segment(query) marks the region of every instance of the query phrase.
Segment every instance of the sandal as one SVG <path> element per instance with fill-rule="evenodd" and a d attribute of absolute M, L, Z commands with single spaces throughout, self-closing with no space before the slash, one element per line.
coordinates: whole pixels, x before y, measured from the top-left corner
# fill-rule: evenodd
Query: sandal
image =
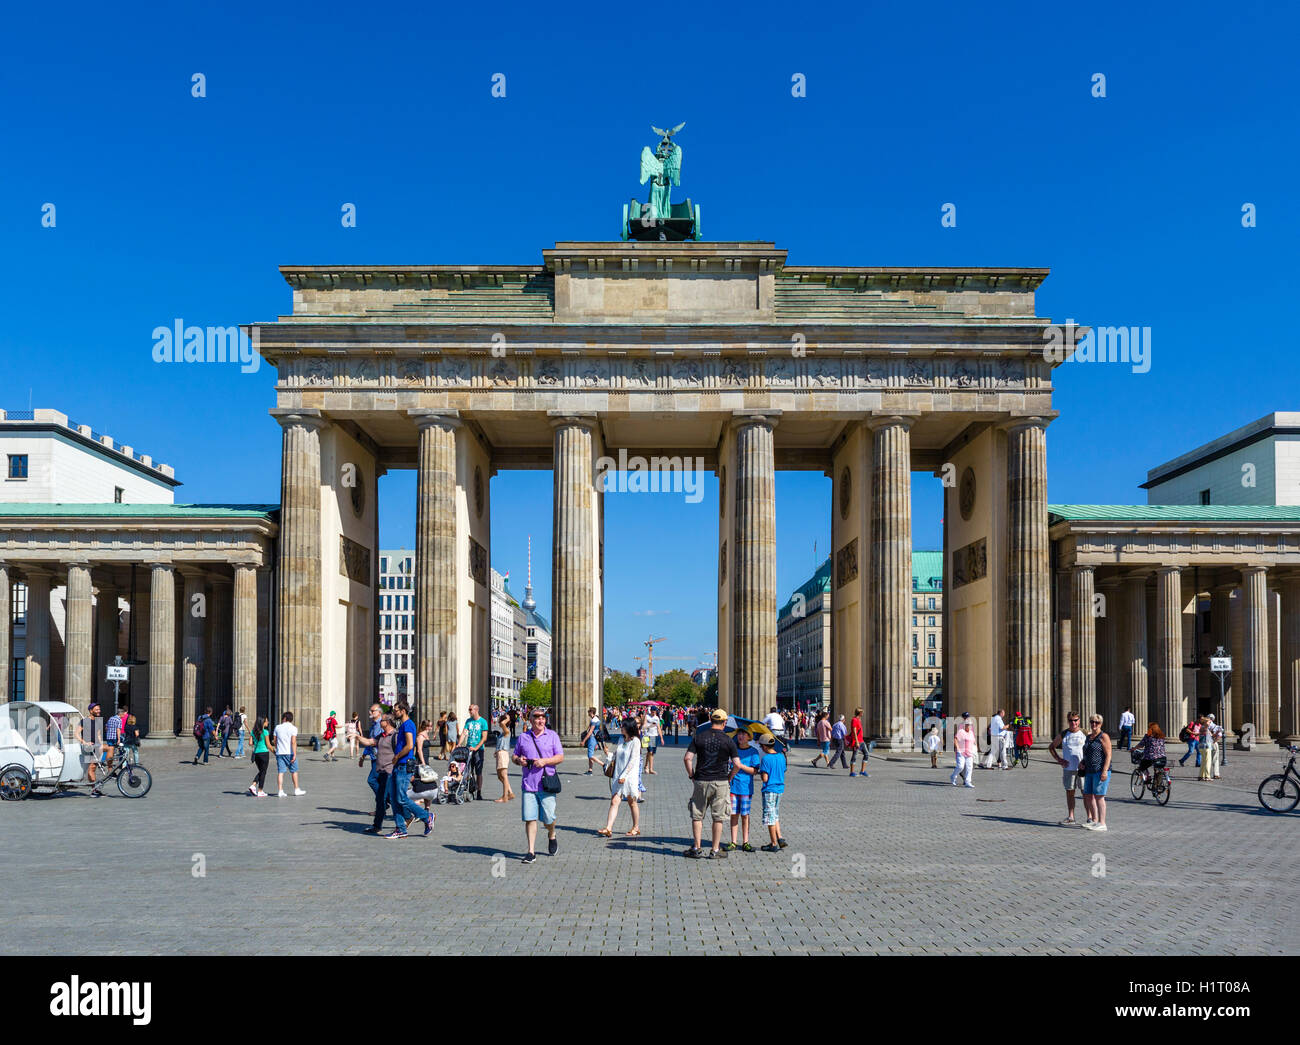
<path fill-rule="evenodd" d="M 640 829 L 636 829 L 625 833 L 625 837 L 637 837 L 641 835 Z"/>
<path fill-rule="evenodd" d="M 508 799 L 503 797 L 493 800 L 494 803 L 504 803 L 508 801 Z"/>
<path fill-rule="evenodd" d="M 606 838 L 612 838 L 612 831 L 605 829 L 599 829 L 595 832 L 598 836 Z"/>

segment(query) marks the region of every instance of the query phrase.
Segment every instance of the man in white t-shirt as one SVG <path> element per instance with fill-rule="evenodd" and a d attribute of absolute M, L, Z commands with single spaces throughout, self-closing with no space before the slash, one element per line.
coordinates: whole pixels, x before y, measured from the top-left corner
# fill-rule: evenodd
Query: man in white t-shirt
<path fill-rule="evenodd" d="M 1068 816 L 1061 823 L 1065 825 L 1075 825 L 1075 791 L 1082 786 L 1080 764 L 1086 735 L 1080 727 L 1080 715 L 1072 710 L 1067 717 L 1068 727 L 1055 738 L 1049 748 L 1049 753 L 1063 769 L 1063 784 L 1066 794 Z M 1059 749 L 1063 754 L 1057 755 Z"/>
<path fill-rule="evenodd" d="M 286 772 L 290 773 L 294 787 L 294 796 L 301 796 L 307 793 L 300 788 L 296 752 L 298 729 L 293 724 L 293 712 L 285 712 L 282 717 L 282 721 L 274 730 L 275 751 L 277 766 L 277 775 L 278 797 L 287 797 L 283 784 L 283 777 Z"/>
<path fill-rule="evenodd" d="M 1000 768 L 1007 769 L 1003 739 L 1003 734 L 1005 729 L 1004 712 L 1000 708 L 992 718 L 989 727 L 989 736 L 990 744 L 984 767 L 988 769 L 994 768 L 994 762 L 998 761 Z"/>
<path fill-rule="evenodd" d="M 778 711 L 776 707 L 772 707 L 769 713 L 764 717 L 763 722 L 773 734 L 779 737 L 784 737 L 786 731 L 784 718 Z"/>
<path fill-rule="evenodd" d="M 1131 738 L 1136 719 L 1130 708 L 1125 708 L 1119 719 L 1120 740 L 1119 747 L 1123 749 L 1129 749 L 1131 746 Z"/>

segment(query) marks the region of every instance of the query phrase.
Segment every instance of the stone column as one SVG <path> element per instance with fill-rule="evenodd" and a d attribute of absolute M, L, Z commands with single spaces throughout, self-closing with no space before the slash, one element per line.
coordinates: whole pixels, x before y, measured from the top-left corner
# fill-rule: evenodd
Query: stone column
<path fill-rule="evenodd" d="M 7 702 L 11 699 L 12 629 L 12 612 L 11 593 L 12 579 L 9 566 L 5 561 L 0 560 L 0 702 Z"/>
<path fill-rule="evenodd" d="M 1235 585 L 1218 585 L 1211 589 L 1211 625 L 1212 631 L 1211 656 L 1217 647 L 1222 646 L 1228 654 L 1234 657 L 1234 665 L 1239 652 L 1233 648 L 1232 609 L 1232 595 Z M 1232 693 L 1235 673 L 1228 673 L 1223 690 L 1225 698 L 1220 706 L 1220 690 L 1217 677 L 1212 677 L 1211 688 L 1217 722 L 1225 731 L 1225 741 L 1232 730 Z"/>
<path fill-rule="evenodd" d="M 415 578 L 415 705 L 414 717 L 434 718 L 439 708 L 450 700 L 452 708 L 461 706 L 455 699 L 457 682 L 457 517 L 456 510 L 457 476 L 456 440 L 460 422 L 456 413 L 419 413 L 414 416 L 419 432 L 418 455 Z"/>
<path fill-rule="evenodd" d="M 172 564 L 156 563 L 151 565 L 149 608 L 149 698 L 145 724 L 149 740 L 166 740 L 176 735 L 175 700 L 175 580 Z"/>
<path fill-rule="evenodd" d="M 908 749 L 913 745 L 910 653 L 911 537 L 910 473 L 911 469 L 910 432 L 915 416 L 886 415 L 869 419 L 867 423 L 872 432 L 872 462 L 871 537 L 868 596 L 871 619 L 872 666 L 866 730 L 883 745 Z"/>
<path fill-rule="evenodd" d="M 1100 710 L 1097 699 L 1096 619 L 1094 615 L 1095 573 L 1093 566 L 1075 566 L 1072 571 L 1072 609 L 1070 650 L 1071 698 L 1085 723 L 1093 712 Z M 1114 724 L 1103 714 L 1104 728 L 1109 728 Z"/>
<path fill-rule="evenodd" d="M 1073 655 L 1074 609 L 1074 587 L 1075 579 L 1071 570 L 1058 570 L 1053 577 L 1054 590 L 1052 639 L 1054 644 L 1053 663 L 1053 721 L 1059 720 L 1070 707 L 1077 707 L 1080 699 L 1074 684 Z M 1014 714 L 1014 708 L 1006 708 L 1008 714 Z"/>
<path fill-rule="evenodd" d="M 257 566 L 246 563 L 235 563 L 234 568 L 234 581 L 232 599 L 233 628 L 232 633 L 232 682 L 231 703 L 236 712 L 241 707 L 247 709 L 251 727 L 252 719 L 259 713 L 257 698 Z"/>
<path fill-rule="evenodd" d="M 1095 584 L 1101 597 L 1099 614 L 1096 618 L 1096 643 L 1095 647 L 1098 709 L 1103 718 L 1103 728 L 1113 736 L 1118 736 L 1121 698 L 1116 676 L 1117 652 L 1118 646 L 1119 582 L 1112 577 Z"/>
<path fill-rule="evenodd" d="M 1183 689 L 1183 605 L 1180 567 L 1166 566 L 1156 570 L 1156 605 L 1157 633 L 1152 637 L 1155 645 L 1156 683 L 1156 705 L 1153 716 L 1167 735 L 1177 737 L 1178 732 L 1187 719 L 1187 709 Z"/>
<path fill-rule="evenodd" d="M 25 677 L 25 700 L 30 701 L 48 700 L 48 674 L 50 655 L 50 574 L 44 570 L 32 568 L 25 570 L 25 579 L 27 587 Z"/>
<path fill-rule="evenodd" d="M 1282 580 L 1282 589 L 1280 657 L 1281 669 L 1281 713 L 1279 742 L 1284 745 L 1300 745 L 1300 574 L 1291 574 Z"/>
<path fill-rule="evenodd" d="M 774 417 L 761 413 L 738 413 L 733 421 L 736 444 L 734 469 L 735 503 L 731 580 L 733 635 L 732 677 L 734 714 L 759 720 L 775 704 L 777 685 L 775 539 L 775 510 Z"/>
<path fill-rule="evenodd" d="M 208 624 L 206 600 L 206 577 L 201 571 L 181 567 L 184 585 L 182 632 L 183 636 L 182 683 L 180 717 L 183 730 L 195 721 L 208 698 L 205 687 L 205 640 Z"/>
<path fill-rule="evenodd" d="M 585 713 L 597 696 L 602 680 L 594 676 L 596 631 L 593 616 L 592 584 L 598 573 L 596 536 L 593 530 L 596 491 L 593 458 L 595 416 L 564 416 L 551 418 L 554 434 L 552 616 L 552 716 L 562 740 L 575 743 L 585 727 Z"/>
<path fill-rule="evenodd" d="M 1031 416 L 1007 427 L 1008 556 L 1007 571 L 1007 704 L 1027 709 L 1036 723 L 1050 721 L 1051 662 L 1050 629 L 1050 574 L 1047 523 L 1047 486 L 1045 440 L 1045 419 Z"/>
<path fill-rule="evenodd" d="M 207 701 L 213 704 L 218 715 L 228 702 L 235 711 L 232 692 L 233 588 L 232 579 L 215 574 L 210 580 L 209 599 L 208 658 L 206 662 L 205 688 Z"/>
<path fill-rule="evenodd" d="M 93 672 L 93 619 L 90 566 L 87 562 L 75 561 L 67 564 L 68 576 L 66 591 L 64 700 L 83 711 L 94 699 Z"/>
<path fill-rule="evenodd" d="M 1267 594 L 1267 569 L 1262 566 L 1246 566 L 1242 568 L 1243 620 L 1242 677 L 1243 684 L 1242 703 L 1243 727 L 1253 726 L 1253 744 L 1268 743 L 1270 739 L 1270 716 L 1268 679 Z"/>
<path fill-rule="evenodd" d="M 118 590 L 110 577 L 105 577 L 96 590 L 95 619 L 95 688 L 106 711 L 113 705 L 114 687 L 107 679 L 106 667 L 112 664 L 118 653 L 118 646 L 120 619 L 118 604 Z"/>
<path fill-rule="evenodd" d="M 1143 572 L 1126 576 L 1123 580 L 1123 625 L 1120 664 L 1122 682 L 1121 691 L 1121 705 L 1127 705 L 1135 717 L 1134 736 L 1139 737 L 1145 733 L 1149 721 L 1148 692 L 1147 612 L 1146 601 L 1146 577 Z"/>
<path fill-rule="evenodd" d="M 303 737 L 319 733 L 323 697 L 322 678 L 321 471 L 320 431 L 326 422 L 318 410 L 276 410 L 270 411 L 282 426 L 282 482 L 275 654 L 276 660 L 276 712 L 292 712 Z"/>

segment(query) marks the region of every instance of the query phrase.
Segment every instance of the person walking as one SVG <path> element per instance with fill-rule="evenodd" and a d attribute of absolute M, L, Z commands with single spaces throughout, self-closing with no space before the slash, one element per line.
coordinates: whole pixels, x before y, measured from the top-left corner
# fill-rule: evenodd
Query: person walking
<path fill-rule="evenodd" d="M 357 757 L 360 749 L 359 739 L 361 727 L 358 713 L 354 712 L 345 727 L 345 736 L 348 746 L 349 759 Z"/>
<path fill-rule="evenodd" d="M 502 786 L 502 797 L 494 800 L 497 804 L 513 800 L 516 796 L 511 787 L 509 777 L 510 754 L 512 745 L 511 736 L 513 729 L 513 715 L 507 711 L 499 716 L 497 738 L 495 744 L 495 763 L 497 777 Z"/>
<path fill-rule="evenodd" d="M 600 719 L 595 708 L 588 708 L 589 722 L 587 728 L 581 738 L 581 742 L 585 743 L 588 766 L 584 775 L 593 775 L 593 766 L 597 764 L 604 768 L 604 761 L 596 757 L 596 751 L 598 744 L 598 739 L 601 727 Z"/>
<path fill-rule="evenodd" d="M 1184 726 L 1180 734 L 1180 739 L 1187 744 L 1187 752 L 1179 759 L 1180 767 L 1185 766 L 1188 759 L 1194 755 L 1196 759 L 1195 766 L 1199 769 L 1202 761 L 1200 741 L 1201 731 L 1200 721 L 1194 720 Z"/>
<path fill-rule="evenodd" d="M 861 718 L 863 709 L 857 708 L 849 727 L 849 736 L 848 741 L 852 754 L 850 760 L 850 777 L 859 776 L 865 778 L 869 776 L 866 770 L 866 764 L 869 757 L 869 748 L 863 730 Z M 862 768 L 856 775 L 853 768 L 860 753 L 862 760 Z"/>
<path fill-rule="evenodd" d="M 829 712 L 818 712 L 813 729 L 816 741 L 819 746 L 819 752 L 811 761 L 811 766 L 815 768 L 819 760 L 825 760 L 828 769 L 830 765 L 830 749 L 832 728 L 829 719 Z"/>
<path fill-rule="evenodd" d="M 1132 730 L 1136 722 L 1136 718 L 1129 707 L 1126 706 L 1120 717 L 1119 724 L 1120 742 L 1119 747 L 1122 749 L 1130 749 L 1131 745 Z"/>
<path fill-rule="evenodd" d="M 240 707 L 234 718 L 234 722 L 233 726 L 237 740 L 237 747 L 234 758 L 243 758 L 245 747 L 245 737 L 248 731 L 248 722 L 244 707 Z"/>
<path fill-rule="evenodd" d="M 449 711 L 447 719 L 448 751 L 447 758 L 450 760 L 451 755 L 458 743 L 460 737 L 459 724 L 455 711 Z"/>
<path fill-rule="evenodd" d="M 848 735 L 848 728 L 844 721 L 844 716 L 840 715 L 837 721 L 832 728 L 830 741 L 831 747 L 827 768 L 833 768 L 838 757 L 842 768 L 850 768 L 845 755 L 845 748 Z"/>
<path fill-rule="evenodd" d="M 232 726 L 232 716 L 231 709 L 227 706 L 218 719 L 216 729 L 219 750 L 216 756 L 218 759 L 231 754 L 229 750 L 229 737 Z"/>
<path fill-rule="evenodd" d="M 277 783 L 278 797 L 287 797 L 283 784 L 283 777 L 286 772 L 291 775 L 295 797 L 307 794 L 300 786 L 296 753 L 298 730 L 293 723 L 293 712 L 285 712 L 282 716 L 282 721 L 274 730 L 275 749 L 277 769 Z"/>
<path fill-rule="evenodd" d="M 209 764 L 209 755 L 212 738 L 216 731 L 216 726 L 212 718 L 212 707 L 207 707 L 195 722 L 194 733 L 197 743 L 197 747 L 193 762 L 194 766 L 198 764 L 199 756 L 202 755 L 204 764 Z"/>
<path fill-rule="evenodd" d="M 558 851 L 556 832 L 556 807 L 560 784 L 555 767 L 564 761 L 563 747 L 557 734 L 546 726 L 546 710 L 538 708 L 530 712 L 530 728 L 519 737 L 514 750 L 514 762 L 524 768 L 521 785 L 523 795 L 521 810 L 528 850 L 521 862 L 530 864 L 536 861 L 535 846 L 538 819 L 545 825 L 548 836 L 548 854 L 553 857 Z"/>
<path fill-rule="evenodd" d="M 719 707 L 709 715 L 709 728 L 701 729 L 692 737 L 684 757 L 684 765 L 689 778 L 693 781 L 693 792 L 687 808 L 691 818 L 693 845 L 684 853 L 687 857 L 697 859 L 704 856 L 701 846 L 703 818 L 708 815 L 712 822 L 710 859 L 726 858 L 727 854 L 721 846 L 723 825 L 729 817 L 729 781 L 733 770 L 740 767 L 739 752 L 734 740 L 724 732 L 728 714 Z"/>
<path fill-rule="evenodd" d="M 931 768 L 938 768 L 938 754 L 941 742 L 938 724 L 933 722 L 925 735 L 922 742 L 923 750 L 930 755 Z"/>
<path fill-rule="evenodd" d="M 464 723 L 459 743 L 470 748 L 470 763 L 475 773 L 476 789 L 476 798 L 481 801 L 484 765 L 484 747 L 489 729 L 489 722 L 479 714 L 479 708 L 476 703 L 469 706 L 469 716 Z"/>
<path fill-rule="evenodd" d="M 631 813 L 632 827 L 626 836 L 635 837 L 640 835 L 638 802 L 642 752 L 638 724 L 634 718 L 628 717 L 623 724 L 623 731 L 614 755 L 612 771 L 606 771 L 610 778 L 611 797 L 605 827 L 597 831 L 598 836 L 611 838 L 621 800 L 626 801 Z"/>
<path fill-rule="evenodd" d="M 1083 799 L 1087 816 L 1085 828 L 1098 831 L 1107 831 L 1106 818 L 1106 796 L 1110 779 L 1111 763 L 1111 742 L 1109 736 L 1102 731 L 1103 717 L 1096 714 L 1090 716 L 1089 728 L 1084 741 L 1080 764 L 1083 777 Z"/>
<path fill-rule="evenodd" d="M 252 748 L 252 760 L 256 768 L 256 775 L 248 790 L 251 795 L 257 798 L 268 797 L 264 789 L 266 776 L 269 766 L 269 746 L 268 741 L 270 737 L 267 719 L 259 716 L 255 721 L 250 736 Z"/>
<path fill-rule="evenodd" d="M 444 710 L 440 714 L 436 724 L 437 733 L 440 747 L 438 758 L 446 760 L 449 750 L 448 719 L 448 712 Z"/>
<path fill-rule="evenodd" d="M 1080 762 L 1086 737 L 1080 726 L 1080 715 L 1072 710 L 1067 716 L 1067 728 L 1055 737 L 1049 748 L 1049 753 L 1063 769 L 1063 785 L 1066 795 L 1067 817 L 1061 821 L 1062 825 L 1075 825 L 1075 792 L 1082 785 Z"/>
<path fill-rule="evenodd" d="M 387 839 L 398 839 L 407 837 L 407 824 L 420 819 L 425 825 L 424 837 L 428 837 L 433 831 L 435 815 L 432 810 L 424 810 L 414 804 L 408 796 L 411 774 L 416 764 L 416 725 L 409 715 L 409 708 L 404 701 L 399 701 L 394 708 L 396 716 L 396 730 L 393 741 L 395 752 L 392 770 L 388 782 L 388 803 L 394 814 L 395 826 Z"/>
<path fill-rule="evenodd" d="M 977 739 L 969 713 L 963 713 L 963 721 L 954 736 L 955 767 L 950 779 L 952 786 L 958 786 L 959 777 L 964 777 L 965 788 L 973 788 L 972 777 L 975 760 L 977 756 Z"/>
<path fill-rule="evenodd" d="M 375 781 L 375 805 L 371 826 L 365 829 L 366 833 L 378 834 L 382 829 L 384 818 L 388 807 L 389 783 L 391 778 L 396 750 L 394 746 L 395 724 L 391 716 L 381 715 L 375 724 L 376 730 L 370 737 L 358 737 L 358 743 L 373 756 Z"/>

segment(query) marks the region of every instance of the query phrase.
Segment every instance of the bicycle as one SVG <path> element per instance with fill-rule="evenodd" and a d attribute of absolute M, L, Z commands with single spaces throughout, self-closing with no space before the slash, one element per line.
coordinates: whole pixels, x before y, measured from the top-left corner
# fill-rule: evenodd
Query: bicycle
<path fill-rule="evenodd" d="M 1257 794 L 1262 807 L 1272 812 L 1285 813 L 1295 809 L 1300 802 L 1300 774 L 1296 768 L 1297 755 L 1300 754 L 1300 748 L 1291 746 L 1286 749 L 1289 756 L 1282 773 L 1267 777 L 1259 786 Z"/>
<path fill-rule="evenodd" d="M 1011 761 L 1012 766 L 1019 764 L 1023 769 L 1028 769 L 1029 765 L 1029 757 L 1030 747 L 1017 745 L 1013 749 Z"/>
<path fill-rule="evenodd" d="M 1172 775 L 1162 758 L 1145 769 L 1134 769 L 1130 782 L 1130 788 L 1133 799 L 1141 801 L 1148 788 L 1159 805 L 1167 805 L 1171 797 L 1172 783 Z"/>
<path fill-rule="evenodd" d="M 119 747 L 111 761 L 100 768 L 107 771 L 96 785 L 96 790 L 101 792 L 110 780 L 115 780 L 119 791 L 125 798 L 143 798 L 152 787 L 152 776 L 146 768 L 130 759 L 125 748 Z"/>

